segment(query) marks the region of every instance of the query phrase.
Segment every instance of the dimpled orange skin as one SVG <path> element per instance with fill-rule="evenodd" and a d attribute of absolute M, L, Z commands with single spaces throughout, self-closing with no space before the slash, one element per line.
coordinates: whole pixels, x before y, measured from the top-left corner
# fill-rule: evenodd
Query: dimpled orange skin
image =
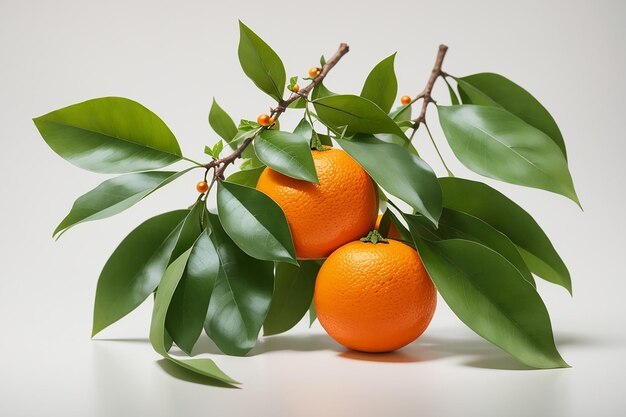
<path fill-rule="evenodd" d="M 395 239 L 400 239 L 401 237 L 396 227 L 393 222 L 389 225 L 388 233 L 386 237 L 385 235 L 386 238 Z M 379 230 L 380 223 L 382 219 L 382 215 L 378 215 L 375 226 L 375 230 Z"/>
<path fill-rule="evenodd" d="M 388 240 L 388 243 L 351 242 L 336 250 L 324 263 L 318 274 L 315 288 L 314 301 L 319 321 L 330 336 L 341 344 L 351 349 L 366 352 L 386 352 L 398 349 L 412 342 L 424 332 L 431 320 L 436 306 L 436 290 L 421 261 L 420 257 L 414 249 L 398 241 Z"/>
<path fill-rule="evenodd" d="M 374 226 L 378 210 L 378 196 L 374 185 L 368 174 L 343 150 L 332 148 L 322 151 L 312 150 L 313 159 L 318 175 L 319 185 L 288 177 L 269 168 L 265 169 L 258 180 L 257 189 L 269 196 L 283 209 L 290 227 L 298 259 L 316 259 L 328 257 L 335 249 L 344 244 L 366 235 Z"/>

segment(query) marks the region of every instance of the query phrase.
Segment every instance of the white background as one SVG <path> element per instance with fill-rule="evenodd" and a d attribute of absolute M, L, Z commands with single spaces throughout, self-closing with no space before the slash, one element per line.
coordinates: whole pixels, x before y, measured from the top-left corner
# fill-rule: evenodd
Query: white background
<path fill-rule="evenodd" d="M 626 10 L 624 1 L 455 2 L 445 1 L 312 1 L 295 6 L 295 2 L 52 1 L 0 0 L 0 199 L 0 269 L 0 415 L 164 416 L 168 415 L 371 416 L 488 416 L 623 415 L 626 407 L 623 384 L 625 346 L 624 205 L 624 126 Z M 505 75 L 530 90 L 553 113 L 566 139 L 572 174 L 585 212 L 564 198 L 546 192 L 496 184 L 535 215 L 571 269 L 574 298 L 558 287 L 542 283 L 539 288 L 551 313 L 559 349 L 573 369 L 531 371 L 470 332 L 441 301 L 431 326 L 419 341 L 391 355 L 370 356 L 347 352 L 328 338 L 317 324 L 309 331 L 304 323 L 286 335 L 263 339 L 247 358 L 224 357 L 204 338 L 197 351 L 210 354 L 227 373 L 244 382 L 241 389 L 214 388 L 158 359 L 147 340 L 151 302 L 91 340 L 91 318 L 97 275 L 111 252 L 128 231 L 150 215 L 191 204 L 196 196 L 192 174 L 128 211 L 111 219 L 79 226 L 54 243 L 50 234 L 76 198 L 107 177 L 76 169 L 54 154 L 40 138 L 30 118 L 90 98 L 115 94 L 138 100 L 161 116 L 176 134 L 187 157 L 201 159 L 203 146 L 217 139 L 208 127 L 207 114 L 213 95 L 233 117 L 253 119 L 272 103 L 244 76 L 237 61 L 238 17 L 260 34 L 283 57 L 288 75 L 303 74 L 323 53 L 329 56 L 343 40 L 352 48 L 326 81 L 331 91 L 358 92 L 370 68 L 395 50 L 400 94 L 416 95 L 426 82 L 439 42 L 451 46 L 443 69 L 457 76 L 490 70 Z M 476 178 L 454 160 L 438 127 L 434 132 L 454 173 Z M 416 137 L 418 149 L 441 175 L 443 170 L 425 136 Z M 292 111 L 281 120 L 285 128 L 293 127 L 299 116 Z M 438 101 L 449 102 L 441 82 L 434 93 Z M 431 107 L 428 118 L 436 126 L 436 110 Z"/>

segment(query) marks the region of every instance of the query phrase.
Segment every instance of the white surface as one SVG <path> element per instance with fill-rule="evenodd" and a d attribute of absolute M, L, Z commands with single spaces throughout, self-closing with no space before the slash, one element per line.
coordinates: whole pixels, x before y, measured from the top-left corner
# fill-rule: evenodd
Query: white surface
<path fill-rule="evenodd" d="M 626 10 L 623 2 L 481 2 L 385 2 L 383 7 L 362 1 L 314 1 L 303 7 L 258 2 L 44 1 L 0 1 L 1 230 L 0 321 L 0 416 L 38 415 L 153 416 L 179 415 L 357 416 L 616 416 L 626 411 L 623 381 L 626 348 L 624 294 L 624 126 Z M 345 352 L 316 327 L 262 340 L 248 358 L 222 357 L 205 339 L 198 350 L 211 353 L 223 369 L 244 383 L 241 390 L 209 387 L 161 362 L 147 341 L 151 305 L 147 304 L 100 336 L 111 341 L 90 341 L 91 313 L 97 276 L 107 257 L 127 232 L 148 216 L 192 203 L 196 178 L 190 175 L 125 213 L 108 220 L 81 225 L 55 244 L 49 235 L 77 197 L 107 177 L 78 170 L 53 154 L 39 137 L 29 118 L 88 98 L 117 94 L 138 100 L 160 115 L 177 135 L 187 156 L 201 158 L 203 146 L 216 140 L 205 119 L 213 95 L 234 117 L 254 118 L 272 103 L 245 78 L 237 63 L 238 17 L 247 23 L 280 53 L 290 74 L 303 73 L 322 53 L 331 54 L 342 40 L 353 49 L 327 79 L 331 90 L 358 91 L 371 66 L 398 49 L 399 94 L 414 94 L 423 87 L 440 41 L 451 46 L 444 68 L 456 76 L 489 70 L 508 76 L 534 93 L 556 118 L 567 141 L 571 169 L 585 212 L 563 198 L 539 191 L 496 184 L 536 216 L 571 269 L 575 298 L 546 283 L 539 286 L 551 313 L 559 348 L 573 369 L 529 371 L 470 332 L 440 303 L 431 328 L 418 342 L 392 355 L 371 357 Z M 474 178 L 453 157 L 438 128 L 434 131 L 454 172 Z M 441 174 L 441 167 L 425 137 L 417 135 L 420 151 Z M 439 83 L 435 97 L 447 103 L 445 88 Z M 294 111 L 282 119 L 286 127 L 298 120 Z M 428 115 L 435 126 L 436 114 L 432 108 Z"/>

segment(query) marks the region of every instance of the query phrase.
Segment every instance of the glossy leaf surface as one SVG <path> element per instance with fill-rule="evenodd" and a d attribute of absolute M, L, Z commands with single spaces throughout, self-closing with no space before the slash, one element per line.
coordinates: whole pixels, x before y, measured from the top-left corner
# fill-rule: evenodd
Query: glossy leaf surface
<path fill-rule="evenodd" d="M 122 97 L 105 97 L 90 100 L 60 109 L 34 119 L 35 124 L 43 138 L 54 151 L 69 162 L 83 169 L 103 173 L 123 173 L 141 171 L 161 168 L 180 160 L 182 156 L 181 150 L 172 132 L 158 116 L 137 102 Z"/>
<path fill-rule="evenodd" d="M 224 181 L 219 183 L 217 194 L 217 203 L 219 219 L 225 231 L 240 248 L 250 256 L 263 260 L 288 262 L 297 264 L 294 245 L 288 223 L 283 211 L 271 198 L 254 188 Z"/>

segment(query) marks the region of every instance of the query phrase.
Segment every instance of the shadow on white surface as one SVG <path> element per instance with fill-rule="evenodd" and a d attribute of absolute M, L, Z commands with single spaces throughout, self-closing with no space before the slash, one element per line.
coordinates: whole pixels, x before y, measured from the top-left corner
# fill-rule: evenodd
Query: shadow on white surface
<path fill-rule="evenodd" d="M 295 352 L 336 351 L 338 357 L 359 361 L 389 363 L 412 363 L 427 362 L 447 358 L 460 358 L 460 365 L 472 368 L 503 370 L 535 370 L 518 361 L 493 345 L 477 336 L 469 333 L 462 337 L 444 336 L 449 333 L 457 333 L 439 330 L 422 336 L 418 340 L 399 350 L 385 353 L 370 353 L 348 350 L 323 333 L 304 333 L 284 334 L 260 338 L 257 344 L 246 356 L 251 357 L 263 354 L 288 351 Z M 616 340 L 591 338 L 572 333 L 562 333 L 554 336 L 558 347 L 614 346 L 621 344 Z M 207 383 L 202 378 L 165 360 L 161 360 L 158 365 L 167 373 L 179 379 L 194 383 Z M 224 356 L 223 352 L 207 337 L 200 337 L 193 351 L 193 356 L 204 354 Z M 149 344 L 149 338 L 113 338 L 111 339 L 93 339 L 97 342 L 124 342 L 134 344 Z M 183 354 L 174 348 L 172 355 L 178 356 Z M 208 385 L 223 386 L 217 383 Z"/>

